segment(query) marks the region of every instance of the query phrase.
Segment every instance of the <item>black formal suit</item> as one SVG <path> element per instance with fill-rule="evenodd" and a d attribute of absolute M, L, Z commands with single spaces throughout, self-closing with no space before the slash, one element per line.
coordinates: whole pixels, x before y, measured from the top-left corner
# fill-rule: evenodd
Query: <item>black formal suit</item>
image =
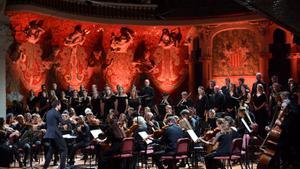
<path fill-rule="evenodd" d="M 203 95 L 200 100 L 199 97 L 197 99 L 195 105 L 196 110 L 197 114 L 200 118 L 204 118 L 204 114 L 207 109 L 208 111 L 209 104 L 209 100 L 207 96 L 208 95 Z"/>
<path fill-rule="evenodd" d="M 158 142 L 162 145 L 165 145 L 165 148 L 162 150 L 154 152 L 153 156 L 153 160 L 159 169 L 163 169 L 164 168 L 160 160 L 161 156 L 164 155 L 173 155 L 176 151 L 178 138 L 179 139 L 184 137 L 184 134 L 182 130 L 178 125 L 174 124 L 167 128 L 162 137 Z M 171 164 L 170 164 L 167 166 L 171 166 Z"/>
<path fill-rule="evenodd" d="M 146 86 L 142 89 L 141 93 L 143 97 L 142 100 L 142 106 L 145 107 L 150 107 L 150 108 L 152 107 L 153 99 L 155 94 L 154 93 L 154 89 L 150 86 Z"/>
<path fill-rule="evenodd" d="M 46 117 L 46 123 L 47 129 L 44 138 L 50 141 L 50 145 L 46 158 L 44 165 L 44 168 L 47 168 L 52 158 L 53 153 L 55 148 L 58 148 L 61 155 L 60 164 L 60 169 L 64 169 L 65 167 L 66 158 L 67 154 L 67 148 L 66 143 L 63 137 L 62 138 L 62 134 L 58 127 L 62 120 L 60 113 L 55 109 L 53 108 L 47 112 Z"/>
<path fill-rule="evenodd" d="M 259 84 L 262 84 L 265 92 L 267 88 L 266 85 L 266 83 L 262 81 L 255 81 L 257 82 L 253 83 L 252 87 L 251 94 L 252 95 L 256 94 L 257 90 L 256 92 L 257 88 L 258 83 Z"/>

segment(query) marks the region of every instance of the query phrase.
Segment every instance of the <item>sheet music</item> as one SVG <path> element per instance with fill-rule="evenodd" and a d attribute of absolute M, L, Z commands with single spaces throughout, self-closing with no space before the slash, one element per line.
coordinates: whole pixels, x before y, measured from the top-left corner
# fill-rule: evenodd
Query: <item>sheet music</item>
<path fill-rule="evenodd" d="M 90 131 L 94 138 L 98 138 L 99 134 L 102 134 L 104 132 L 100 129 L 94 129 L 96 130 L 92 130 Z"/>
<path fill-rule="evenodd" d="M 69 134 L 65 134 L 64 136 L 63 134 L 63 138 L 68 139 L 74 139 L 78 137 L 76 136 L 74 136 Z"/>
<path fill-rule="evenodd" d="M 195 143 L 197 142 L 199 137 L 198 137 L 194 131 L 195 130 L 190 130 L 192 129 L 188 130 L 187 131 L 187 132 L 191 138 Z"/>
<path fill-rule="evenodd" d="M 142 137 L 144 141 L 148 144 L 152 143 L 152 140 L 149 139 L 149 135 L 144 131 L 137 133 Z"/>
<path fill-rule="evenodd" d="M 241 120 L 244 125 L 249 133 L 252 133 L 252 131 L 244 119 L 243 117 Z"/>

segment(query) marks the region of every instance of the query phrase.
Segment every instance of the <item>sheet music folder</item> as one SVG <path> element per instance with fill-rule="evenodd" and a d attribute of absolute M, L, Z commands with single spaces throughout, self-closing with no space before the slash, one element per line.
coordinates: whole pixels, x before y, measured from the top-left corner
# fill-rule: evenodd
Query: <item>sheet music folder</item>
<path fill-rule="evenodd" d="M 96 130 L 92 130 L 90 131 L 94 138 L 98 138 L 99 134 L 102 134 L 104 132 L 100 129 L 94 129 Z"/>
<path fill-rule="evenodd" d="M 142 137 L 144 141 L 148 144 L 152 143 L 152 140 L 149 139 L 149 135 L 144 131 L 137 133 Z"/>
<path fill-rule="evenodd" d="M 194 142 L 194 143 L 198 142 L 198 138 L 199 138 L 194 131 L 195 130 L 189 129 L 191 130 L 187 130 L 187 132 L 191 138 Z"/>

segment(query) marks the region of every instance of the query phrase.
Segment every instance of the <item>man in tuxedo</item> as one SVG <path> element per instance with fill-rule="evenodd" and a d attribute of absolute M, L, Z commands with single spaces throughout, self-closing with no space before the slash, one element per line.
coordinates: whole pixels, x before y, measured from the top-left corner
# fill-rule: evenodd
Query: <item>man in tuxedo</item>
<path fill-rule="evenodd" d="M 144 83 L 145 85 L 146 86 L 142 89 L 141 94 L 142 92 L 142 106 L 145 107 L 150 107 L 151 109 L 152 105 L 152 104 L 154 96 L 154 89 L 150 86 L 150 82 L 149 79 L 145 79 Z"/>
<path fill-rule="evenodd" d="M 49 110 L 46 114 L 46 125 L 47 129 L 44 138 L 50 141 L 50 145 L 46 158 L 43 168 L 45 169 L 48 168 L 50 161 L 51 161 L 54 150 L 56 148 L 59 150 L 60 154 L 60 164 L 59 169 L 65 169 L 65 165 L 67 153 L 67 148 L 66 143 L 58 126 L 62 122 L 62 118 L 59 112 L 61 108 L 61 104 L 59 100 L 55 100 L 52 104 L 52 109 Z"/>
<path fill-rule="evenodd" d="M 160 145 L 164 145 L 164 147 L 162 150 L 156 151 L 154 152 L 153 156 L 153 160 L 159 169 L 164 169 L 164 168 L 160 159 L 162 155 L 172 155 L 176 152 L 177 144 L 178 139 L 183 138 L 183 132 L 181 128 L 176 124 L 176 119 L 173 117 L 175 116 L 170 116 L 169 118 L 168 116 L 167 122 L 168 126 L 163 135 L 162 138 L 156 141 L 160 143 Z M 169 163 L 168 168 L 171 168 L 172 165 L 170 164 Z"/>
<path fill-rule="evenodd" d="M 266 84 L 263 80 L 262 75 L 259 71 L 256 75 L 256 81 L 257 82 L 253 83 L 251 93 L 251 95 L 256 94 L 257 90 L 257 86 L 258 84 L 262 84 L 265 92 L 267 88 L 266 89 Z"/>

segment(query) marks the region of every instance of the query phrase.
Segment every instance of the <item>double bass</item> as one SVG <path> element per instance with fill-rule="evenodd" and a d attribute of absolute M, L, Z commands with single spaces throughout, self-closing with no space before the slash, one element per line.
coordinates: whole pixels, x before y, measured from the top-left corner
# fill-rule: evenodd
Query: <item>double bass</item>
<path fill-rule="evenodd" d="M 273 168 L 271 167 L 272 165 L 276 166 L 272 162 L 275 160 L 278 153 L 278 145 L 280 138 L 282 130 L 279 124 L 275 122 L 274 126 L 271 129 L 267 135 L 267 136 L 260 147 L 262 153 L 260 156 L 259 161 L 257 167 L 257 169 L 269 169 Z M 280 124 L 284 119 L 284 114 L 287 109 L 285 108 L 283 108 L 281 109 L 276 121 L 278 121 Z"/>

